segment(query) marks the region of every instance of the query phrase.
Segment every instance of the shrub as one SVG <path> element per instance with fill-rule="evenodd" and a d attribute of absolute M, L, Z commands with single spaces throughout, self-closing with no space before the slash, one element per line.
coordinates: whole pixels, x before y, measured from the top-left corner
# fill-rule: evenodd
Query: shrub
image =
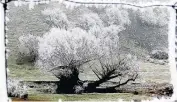
<path fill-rule="evenodd" d="M 168 53 L 166 51 L 160 50 L 153 50 L 150 55 L 152 57 L 150 58 L 159 59 L 168 59 Z"/>
<path fill-rule="evenodd" d="M 26 99 L 28 98 L 27 87 L 27 86 L 19 82 L 18 80 L 9 79 L 7 80 L 8 84 L 8 96 L 11 97 L 15 97 L 19 98 Z"/>
<path fill-rule="evenodd" d="M 51 83 L 52 84 L 45 84 L 40 86 L 37 90 L 38 91 L 44 93 L 55 94 L 56 92 L 57 86 L 55 84 Z"/>
<path fill-rule="evenodd" d="M 36 59 L 38 55 L 38 51 L 37 51 L 38 49 L 38 45 L 39 37 L 29 34 L 27 35 L 23 35 L 19 37 L 19 42 L 17 56 L 16 62 L 17 64 L 21 64 L 29 62 L 35 62 Z"/>
<path fill-rule="evenodd" d="M 84 92 L 83 86 L 82 88 L 80 85 L 77 85 L 74 87 L 75 91 L 76 94 L 80 94 Z"/>

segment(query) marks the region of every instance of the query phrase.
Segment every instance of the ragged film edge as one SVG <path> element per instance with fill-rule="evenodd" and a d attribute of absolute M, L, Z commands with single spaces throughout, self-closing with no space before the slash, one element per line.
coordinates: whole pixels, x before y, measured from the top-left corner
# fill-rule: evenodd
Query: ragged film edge
<path fill-rule="evenodd" d="M 134 7 L 143 8 L 157 6 L 162 6 L 173 8 L 171 13 L 171 18 L 170 22 L 171 26 L 168 28 L 170 29 L 169 34 L 169 44 L 170 52 L 169 52 L 171 57 L 170 57 L 169 61 L 170 60 L 172 78 L 172 82 L 174 86 L 174 93 L 173 97 L 176 101 L 176 97 L 175 96 L 177 95 L 176 92 L 176 83 L 175 81 L 176 75 L 174 75 L 176 70 L 176 63 L 175 65 L 175 69 L 174 66 L 175 61 L 174 59 L 174 55 L 177 55 L 175 54 L 176 48 L 174 40 L 175 42 L 175 35 L 171 33 L 175 33 L 176 32 L 174 28 L 175 25 L 176 27 L 176 23 L 174 26 L 174 21 L 176 21 L 176 19 L 177 19 L 175 14 L 177 13 L 173 10 L 175 9 L 176 11 L 176 3 L 173 5 L 156 5 L 140 6 L 136 5 L 127 3 L 128 4 L 124 3 L 110 2 L 107 0 L 105 2 L 103 1 L 99 2 L 95 2 L 92 0 L 93 1 L 86 0 L 89 2 L 77 1 L 64 0 L 66 1 L 59 0 L 61 1 L 57 1 L 61 3 L 69 4 L 69 6 L 67 7 L 73 6 L 77 6 L 77 4 L 82 5 L 90 6 L 91 4 L 91 6 L 102 5 L 125 5 Z M 29 1 L 24 1 L 26 2 L 30 2 L 29 7 L 31 7 L 32 10 L 34 4 L 32 3 L 39 2 L 43 3 L 47 3 L 50 1 L 36 1 L 31 0 Z M 8 2 L 12 2 L 10 1 L 2 1 L 3 5 L 4 3 L 4 9 L 6 13 L 6 10 L 8 10 L 7 5 Z M 8 21 L 8 18 L 5 18 L 6 22 Z M 25 2 L 23 1 L 17 1 L 20 2 Z M 6 29 L 6 24 L 5 26 L 5 31 Z M 157 100 L 154 101 L 157 102 Z M 7 48 L 6 51 L 7 53 Z M 161 102 L 163 99 L 160 101 Z M 174 17 L 175 15 L 175 19 Z"/>

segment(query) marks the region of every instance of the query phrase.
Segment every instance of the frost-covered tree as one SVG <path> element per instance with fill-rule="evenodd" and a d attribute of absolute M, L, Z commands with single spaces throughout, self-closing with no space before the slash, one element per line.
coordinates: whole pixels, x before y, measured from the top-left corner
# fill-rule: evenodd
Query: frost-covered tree
<path fill-rule="evenodd" d="M 67 16 L 61 9 L 55 8 L 49 8 L 47 9 L 46 9 L 43 11 L 42 12 L 43 15 L 45 15 L 46 23 L 53 27 L 59 28 L 68 29 L 69 25 L 69 22 Z"/>
<path fill-rule="evenodd" d="M 129 20 L 129 16 L 127 10 L 123 9 L 125 8 L 112 6 L 110 7 L 108 7 L 105 11 L 106 15 L 104 17 L 104 21 L 107 22 L 107 25 L 113 25 L 111 24 L 124 26 L 127 25 L 128 25 L 132 22 Z"/>
<path fill-rule="evenodd" d="M 105 71 L 105 67 L 103 67 L 104 65 L 109 64 L 113 64 L 108 61 L 113 61 L 117 58 L 119 57 L 119 33 L 123 28 L 120 27 L 115 25 L 111 25 L 113 26 L 106 27 L 99 31 L 100 35 L 99 33 L 96 37 L 93 32 L 87 32 L 84 30 L 80 28 L 76 28 L 69 30 L 60 29 L 56 28 L 51 29 L 51 31 L 43 36 L 40 41 L 38 53 L 39 53 L 39 60 L 37 61 L 37 65 L 51 72 L 59 79 L 60 79 L 60 85 L 58 90 L 61 92 L 68 93 L 72 93 L 76 91 L 76 89 L 79 94 L 78 89 L 79 86 L 76 85 L 83 85 L 83 83 L 78 77 L 81 70 L 80 67 L 84 64 L 94 60 L 100 60 L 103 64 L 102 68 L 100 69 L 104 69 L 99 73 L 105 73 L 104 75 L 112 76 L 114 74 L 118 72 L 109 73 L 103 71 Z M 81 89 L 88 92 L 90 91 L 94 91 L 95 88 L 102 83 L 103 83 L 115 77 L 106 78 L 102 76 L 104 78 L 99 81 L 99 80 L 94 83 L 90 83 L 85 89 Z M 123 66 L 125 66 L 126 62 L 121 63 L 117 62 Z M 133 81 L 137 78 L 134 75 L 132 80 L 129 81 Z M 117 70 L 121 67 L 117 66 L 116 68 Z M 130 66 L 129 65 L 130 69 L 134 67 Z M 63 88 L 65 87 L 69 87 L 67 89 Z M 131 70 L 127 69 L 127 70 L 131 72 Z M 107 66 L 111 66 L 113 65 L 109 65 Z M 110 68 L 106 69 L 109 70 Z"/>
<path fill-rule="evenodd" d="M 167 40 L 166 40 L 168 36 L 168 32 L 169 14 L 166 8 L 158 7 L 154 7 L 156 8 L 150 8 L 138 9 L 136 12 L 135 10 L 133 15 L 132 13 L 132 16 L 135 15 L 132 22 L 134 22 L 134 24 L 131 24 L 133 25 L 126 30 L 131 31 L 129 32 L 123 32 L 125 33 L 129 33 L 128 37 L 131 38 L 132 38 L 137 42 L 137 46 L 139 46 L 145 49 L 150 52 L 157 49 L 157 47 L 161 47 L 166 48 L 168 45 Z M 157 40 L 158 37 L 158 42 Z"/>
<path fill-rule="evenodd" d="M 38 45 L 40 37 L 29 34 L 27 35 L 23 35 L 19 37 L 19 41 L 18 48 L 17 58 L 16 60 L 17 64 L 22 64 L 28 62 L 35 62 L 38 56 Z"/>
<path fill-rule="evenodd" d="M 139 19 L 140 17 L 141 22 L 151 26 L 157 26 L 162 27 L 167 25 L 169 20 L 168 21 L 169 16 L 168 9 L 164 8 L 154 7 L 156 8 L 149 8 L 143 9 L 139 9 L 137 14 L 138 14 Z"/>
<path fill-rule="evenodd" d="M 43 65 L 48 68 L 49 67 L 62 66 L 67 65 L 73 60 L 86 60 L 95 56 L 97 49 L 98 42 L 94 36 L 79 28 L 75 28 L 68 31 L 63 29 L 52 28 L 49 33 L 46 33 L 40 41 L 39 48 L 38 52 L 39 52 L 40 61 L 43 61 Z"/>
<path fill-rule="evenodd" d="M 87 8 L 85 12 L 82 11 L 72 12 L 72 16 L 65 11 L 62 11 L 62 9 L 58 10 L 53 10 L 54 13 L 48 12 L 49 16 L 56 18 L 55 20 L 62 21 L 66 21 L 68 22 L 63 24 L 71 23 L 71 27 L 60 26 L 61 22 L 54 22 L 57 26 L 53 28 L 40 39 L 39 47 L 38 51 L 39 55 L 37 63 L 36 63 L 39 67 L 51 72 L 60 80 L 60 85 L 59 83 L 58 91 L 65 93 L 74 93 L 72 92 L 80 93 L 80 91 L 95 91 L 96 87 L 103 83 L 116 77 L 113 77 L 115 74 L 117 78 L 118 71 L 124 72 L 124 70 L 119 70 L 121 66 L 126 66 L 126 62 L 120 62 L 121 60 L 116 62 L 116 65 L 122 64 L 120 66 L 116 66 L 111 63 L 119 57 L 120 57 L 119 48 L 120 47 L 119 42 L 119 32 L 125 29 L 125 25 L 131 24 L 130 23 L 127 12 L 123 10 L 117 12 L 118 8 L 107 8 L 103 17 L 99 14 Z M 84 86 L 84 81 L 79 79 L 79 74 L 81 70 L 80 67 L 85 64 L 95 60 L 99 60 L 102 67 L 99 74 L 98 72 L 92 71 L 98 76 L 100 75 L 99 80 L 88 84 L 88 86 Z M 136 76 L 133 76 L 133 79 L 129 78 L 127 82 L 136 80 Z M 125 68 L 126 70 L 131 72 L 133 67 L 129 65 L 129 69 Z M 104 67 L 108 65 L 110 67 Z M 112 65 L 114 69 L 112 71 Z M 63 88 L 67 86 L 67 89 Z M 61 14 L 63 16 L 60 18 Z M 54 19 L 49 19 L 52 21 Z M 67 11 L 71 12 L 72 10 Z M 111 70 L 111 73 L 108 71 Z M 105 75 L 101 74 L 100 73 L 105 73 L 103 74 Z M 60 14 L 56 12 L 62 13 Z"/>
<path fill-rule="evenodd" d="M 125 29 L 122 26 L 112 25 L 111 26 L 105 27 L 96 26 L 90 29 L 89 32 L 90 34 L 94 35 L 97 39 L 98 41 L 99 39 L 99 49 L 100 49 L 99 53 L 103 53 L 101 54 L 104 55 L 106 57 L 110 57 L 110 55 L 114 55 L 115 56 L 119 54 L 119 46 L 120 48 L 119 39 L 119 32 Z"/>
<path fill-rule="evenodd" d="M 80 28 L 76 28 L 69 30 L 60 29 L 56 28 L 54 28 L 48 33 L 46 33 L 40 41 L 38 53 L 39 53 L 39 59 L 37 62 L 38 66 L 43 67 L 44 69 L 49 71 L 53 73 L 56 77 L 60 79 L 60 91 L 62 91 L 63 90 L 63 92 L 68 93 L 74 92 L 74 91 L 73 87 L 78 84 L 79 67 L 85 63 L 91 60 L 94 60 L 98 55 L 98 42 L 94 36 L 88 33 Z M 64 90 L 62 89 L 65 89 L 66 85 L 68 86 L 68 90 Z"/>
<path fill-rule="evenodd" d="M 98 26 L 103 27 L 103 22 L 98 15 L 99 14 L 94 13 L 90 12 L 92 13 L 86 13 L 82 14 L 78 17 L 78 21 L 76 22 L 76 26 L 77 26 L 87 31 L 93 27 Z"/>

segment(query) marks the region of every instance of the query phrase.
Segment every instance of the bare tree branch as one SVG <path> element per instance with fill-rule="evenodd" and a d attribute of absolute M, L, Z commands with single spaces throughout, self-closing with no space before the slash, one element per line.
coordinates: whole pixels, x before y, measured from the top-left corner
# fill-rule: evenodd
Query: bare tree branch
<path fill-rule="evenodd" d="M 124 82 L 112 87 L 108 87 L 110 88 L 114 88 L 119 87 L 123 85 L 125 85 L 129 82 L 131 81 L 135 81 L 135 80 L 138 76 L 138 74 L 137 74 L 133 77 L 128 79 Z"/>
<path fill-rule="evenodd" d="M 126 61 L 126 58 L 124 58 L 122 59 L 117 62 L 119 64 L 113 64 L 115 63 L 108 64 L 110 63 L 105 64 L 100 61 L 101 67 L 101 71 L 98 71 L 97 68 L 95 72 L 95 70 L 92 71 L 96 74 L 95 75 L 100 79 L 94 82 L 95 87 L 96 87 L 103 83 L 115 78 L 119 78 L 119 81 L 117 85 L 110 87 L 108 88 L 114 88 L 119 87 L 126 84 L 131 81 L 135 81 L 135 79 L 137 79 L 138 74 L 135 70 L 135 73 L 134 70 L 131 70 L 131 66 L 132 68 L 134 67 L 126 63 L 131 63 L 128 61 Z M 124 82 L 121 83 L 121 82 L 123 78 L 124 76 L 125 78 L 128 77 L 128 79 Z"/>

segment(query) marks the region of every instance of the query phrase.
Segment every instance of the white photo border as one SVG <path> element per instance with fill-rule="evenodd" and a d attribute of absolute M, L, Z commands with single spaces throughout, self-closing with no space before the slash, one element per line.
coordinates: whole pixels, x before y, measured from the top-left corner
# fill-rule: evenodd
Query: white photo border
<path fill-rule="evenodd" d="M 176 16 L 177 16 L 176 13 L 177 8 L 175 8 L 177 0 L 173 0 L 170 2 L 167 0 L 166 1 L 168 2 L 163 2 L 163 3 L 158 1 L 150 2 L 147 3 L 139 2 L 139 4 L 128 3 L 122 2 L 124 0 L 50 0 L 51 1 L 57 1 L 57 2 L 66 4 L 68 8 L 73 8 L 80 5 L 90 6 L 94 6 L 105 5 L 103 6 L 110 5 L 126 5 L 130 7 L 140 8 L 154 6 L 161 6 L 168 7 L 168 9 L 170 13 L 169 32 L 168 34 L 169 50 L 169 60 L 171 76 L 171 82 L 173 85 L 173 90 L 174 92 L 171 98 L 167 99 L 163 98 L 159 99 L 156 99 L 156 98 L 150 101 L 146 100 L 142 100 L 142 102 L 175 102 L 173 101 L 177 100 L 177 71 L 175 58 L 177 57 L 175 51 L 177 48 L 175 45 L 176 39 Z M 4 5 L 5 1 L 0 1 L 3 3 L 0 3 L 0 57 L 0 65 L 1 63 L 0 70 L 0 101 L 3 102 L 7 102 L 8 100 L 7 92 L 6 79 L 6 74 L 7 70 L 6 66 L 6 62 L 5 44 L 6 41 L 5 36 L 5 18 Z M 41 0 L 27 0 L 28 3 L 29 1 L 29 9 L 32 9 L 36 3 L 34 2 L 49 3 L 49 0 L 45 0 L 47 1 Z M 121 98 L 118 102 L 124 102 Z M 16 1 L 18 7 L 18 2 L 22 2 L 18 0 L 19 1 Z M 63 101 L 59 99 L 59 102 Z M 22 0 L 23 3 L 24 0 Z"/>

